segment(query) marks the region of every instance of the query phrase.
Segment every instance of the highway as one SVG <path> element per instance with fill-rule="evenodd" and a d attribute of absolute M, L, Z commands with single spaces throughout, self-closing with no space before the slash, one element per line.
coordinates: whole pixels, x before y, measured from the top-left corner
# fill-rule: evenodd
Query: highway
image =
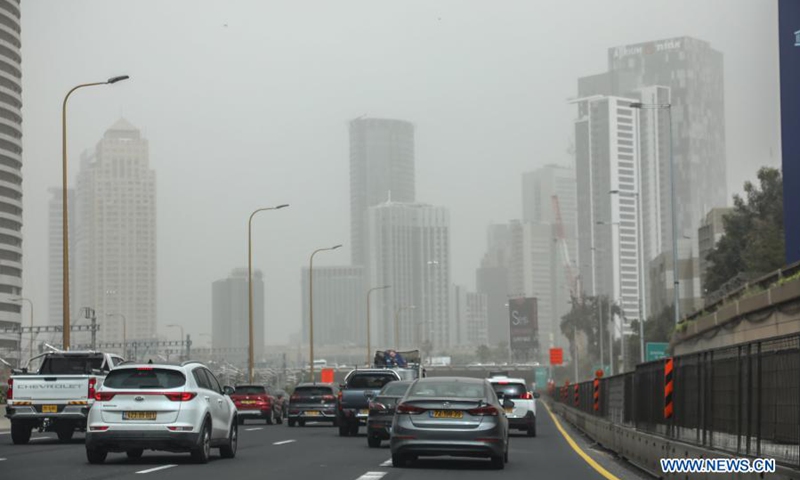
<path fill-rule="evenodd" d="M 206 465 L 192 465 L 188 455 L 159 452 L 146 452 L 140 460 L 128 460 L 124 454 L 110 454 L 105 465 L 89 465 L 86 460 L 82 435 L 77 435 L 69 444 L 61 444 L 52 433 L 35 433 L 29 445 L 14 446 L 7 431 L 0 430 L 0 478 L 48 480 L 160 479 L 179 480 L 222 479 L 228 480 L 267 479 L 303 480 L 308 479 L 332 480 L 457 479 L 499 478 L 518 480 L 534 478 L 545 479 L 639 479 L 650 478 L 589 444 L 578 432 L 562 421 L 561 425 L 576 444 L 593 461 L 612 476 L 604 477 L 572 448 L 541 404 L 537 438 L 529 438 L 519 433 L 512 433 L 509 462 L 503 471 L 489 469 L 488 460 L 476 459 L 424 458 L 403 469 L 392 468 L 388 443 L 378 449 L 368 448 L 363 433 L 358 437 L 339 437 L 336 429 L 323 425 L 289 428 L 286 424 L 268 426 L 254 421 L 240 427 L 240 442 L 237 457 L 231 460 L 220 459 L 214 450 L 212 460 Z"/>

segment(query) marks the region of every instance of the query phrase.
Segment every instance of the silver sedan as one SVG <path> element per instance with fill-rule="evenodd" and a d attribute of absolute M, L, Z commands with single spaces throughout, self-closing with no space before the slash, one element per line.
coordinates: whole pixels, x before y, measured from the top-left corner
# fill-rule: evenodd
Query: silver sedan
<path fill-rule="evenodd" d="M 506 400 L 507 405 L 501 403 L 490 384 L 486 380 L 462 377 L 429 377 L 416 380 L 397 406 L 392 426 L 391 446 L 392 462 L 395 467 L 402 467 L 421 456 L 444 456 L 489 457 L 495 468 L 502 469 L 508 460 L 508 421 L 504 412 L 504 406 L 514 406 L 512 401 Z"/>

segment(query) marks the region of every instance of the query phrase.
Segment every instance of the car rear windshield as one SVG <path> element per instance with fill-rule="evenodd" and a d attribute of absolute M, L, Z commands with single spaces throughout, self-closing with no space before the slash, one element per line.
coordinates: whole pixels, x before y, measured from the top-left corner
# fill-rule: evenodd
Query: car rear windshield
<path fill-rule="evenodd" d="M 374 389 L 378 390 L 388 383 L 397 380 L 396 376 L 389 374 L 382 374 L 355 374 L 348 382 L 348 387 L 355 389 Z"/>
<path fill-rule="evenodd" d="M 124 368 L 114 370 L 109 373 L 104 382 L 104 387 L 119 389 L 170 389 L 180 387 L 184 385 L 186 380 L 184 375 L 178 371 L 169 369 L 149 368 Z"/>
<path fill-rule="evenodd" d="M 409 392 L 409 397 L 455 398 L 485 398 L 486 392 L 483 383 L 452 381 L 437 381 L 433 382 L 419 382 L 415 384 Z"/>
<path fill-rule="evenodd" d="M 248 395 L 257 395 L 266 393 L 265 387 L 261 386 L 235 386 L 235 394 Z"/>
<path fill-rule="evenodd" d="M 104 359 L 102 355 L 82 356 L 65 356 L 55 355 L 46 358 L 43 362 L 39 373 L 46 375 L 86 375 L 91 374 L 92 370 L 102 368 Z"/>
<path fill-rule="evenodd" d="M 332 390 L 330 387 L 312 386 L 306 387 L 299 387 L 295 389 L 294 394 L 298 396 L 305 397 L 317 396 L 332 395 Z"/>
<path fill-rule="evenodd" d="M 404 396 L 410 386 L 410 383 L 403 383 L 391 382 L 385 386 L 379 395 L 386 396 Z"/>
<path fill-rule="evenodd" d="M 523 394 L 527 393 L 526 385 L 519 383 L 492 383 L 493 389 L 498 395 L 503 394 L 507 398 L 513 399 L 514 398 L 520 398 Z"/>

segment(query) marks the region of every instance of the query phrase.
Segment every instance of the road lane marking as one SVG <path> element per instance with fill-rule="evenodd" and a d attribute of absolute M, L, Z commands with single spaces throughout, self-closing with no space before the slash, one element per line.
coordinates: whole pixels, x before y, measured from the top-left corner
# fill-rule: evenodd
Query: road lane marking
<path fill-rule="evenodd" d="M 292 443 L 297 441 L 293 439 L 289 440 L 281 441 L 278 442 L 274 442 L 273 445 L 282 445 Z"/>
<path fill-rule="evenodd" d="M 137 473 L 135 474 L 145 474 L 154 472 L 171 468 L 178 466 L 175 464 L 167 464 L 169 465 L 165 465 L 145 470 L 135 472 Z"/>
<path fill-rule="evenodd" d="M 256 427 L 254 428 L 249 428 L 245 430 L 247 431 L 256 431 L 263 430 L 263 427 Z"/>
<path fill-rule="evenodd" d="M 609 480 L 619 480 L 618 478 L 609 472 L 582 450 L 566 431 L 556 417 L 552 412 L 546 402 L 542 402 L 557 428 L 574 451 L 582 458 L 595 470 L 604 477 Z"/>
<path fill-rule="evenodd" d="M 6 435 L 11 433 L 8 431 L 2 431 L 4 432 L 0 432 L 0 435 Z"/>
<path fill-rule="evenodd" d="M 385 476 L 388 472 L 371 471 L 373 472 L 368 472 L 365 474 L 357 478 L 356 480 L 378 480 Z"/>
<path fill-rule="evenodd" d="M 0 462 L 8 460 L 5 458 L 0 458 Z"/>
<path fill-rule="evenodd" d="M 393 460 L 389 459 L 380 464 L 381 467 L 387 467 L 392 466 L 392 461 Z"/>

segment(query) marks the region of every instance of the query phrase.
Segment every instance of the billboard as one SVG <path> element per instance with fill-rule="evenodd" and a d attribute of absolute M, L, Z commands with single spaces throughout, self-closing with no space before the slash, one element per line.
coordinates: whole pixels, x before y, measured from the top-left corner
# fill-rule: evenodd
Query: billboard
<path fill-rule="evenodd" d="M 780 90 L 782 149 L 782 161 L 786 263 L 790 264 L 800 260 L 800 224 L 797 220 L 800 216 L 800 138 L 797 134 L 800 129 L 800 2 L 793 0 L 780 0 L 778 5 L 779 11 L 779 20 L 778 36 L 780 63 Z"/>
<path fill-rule="evenodd" d="M 512 350 L 531 350 L 538 347 L 538 335 L 537 298 L 518 298 L 509 300 L 509 317 L 510 339 L 510 346 Z"/>

